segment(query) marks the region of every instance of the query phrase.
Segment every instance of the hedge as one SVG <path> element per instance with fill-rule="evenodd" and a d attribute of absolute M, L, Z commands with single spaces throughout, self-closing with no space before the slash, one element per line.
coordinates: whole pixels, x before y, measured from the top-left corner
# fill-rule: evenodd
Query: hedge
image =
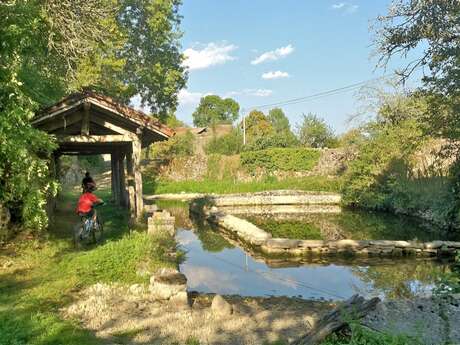
<path fill-rule="evenodd" d="M 320 157 L 320 152 L 321 151 L 309 148 L 271 148 L 273 149 L 268 149 L 256 151 L 247 151 L 241 153 L 241 163 L 248 171 L 253 171 L 257 168 L 263 168 L 269 171 L 281 170 L 282 171 L 309 171 L 317 164 Z"/>

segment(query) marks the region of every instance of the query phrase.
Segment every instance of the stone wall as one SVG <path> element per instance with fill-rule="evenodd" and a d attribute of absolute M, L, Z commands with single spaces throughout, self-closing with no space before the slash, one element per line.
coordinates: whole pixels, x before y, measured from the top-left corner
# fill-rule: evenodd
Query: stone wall
<path fill-rule="evenodd" d="M 239 155 L 225 156 L 220 156 L 219 167 L 218 171 L 211 171 L 208 169 L 209 161 L 209 156 L 201 154 L 185 157 L 176 157 L 169 161 L 161 162 L 158 161 L 155 170 L 160 178 L 174 181 L 195 180 L 202 180 L 208 177 L 215 179 L 220 179 L 229 174 L 238 182 L 244 182 L 259 181 L 266 177 L 267 173 L 265 170 L 261 169 L 253 173 L 249 173 L 241 165 Z M 321 149 L 321 155 L 319 160 L 315 167 L 309 171 L 274 171 L 269 173 L 279 179 L 300 178 L 310 176 L 335 176 L 341 173 L 345 169 L 346 163 L 352 156 L 346 150 L 340 149 Z"/>
<path fill-rule="evenodd" d="M 460 248 L 460 242 L 444 241 L 435 241 L 423 243 L 414 241 L 365 240 L 355 240 L 345 239 L 332 241 L 322 240 L 301 240 L 281 238 L 273 238 L 269 233 L 249 222 L 232 215 L 228 215 L 215 207 L 209 208 L 203 207 L 199 201 L 191 204 L 190 212 L 202 213 L 210 223 L 215 225 L 264 254 L 272 256 L 291 257 L 300 257 L 316 255 L 323 256 L 342 254 L 375 257 L 383 257 L 387 256 L 396 257 L 410 256 L 417 257 L 428 257 L 451 256 L 455 255 Z"/>

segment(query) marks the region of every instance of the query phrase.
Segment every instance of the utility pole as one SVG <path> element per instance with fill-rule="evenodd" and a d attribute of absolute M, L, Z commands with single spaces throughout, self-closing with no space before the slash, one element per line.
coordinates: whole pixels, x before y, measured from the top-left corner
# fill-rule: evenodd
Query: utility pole
<path fill-rule="evenodd" d="M 244 111 L 243 113 L 243 145 L 246 145 L 246 129 L 245 118 Z"/>

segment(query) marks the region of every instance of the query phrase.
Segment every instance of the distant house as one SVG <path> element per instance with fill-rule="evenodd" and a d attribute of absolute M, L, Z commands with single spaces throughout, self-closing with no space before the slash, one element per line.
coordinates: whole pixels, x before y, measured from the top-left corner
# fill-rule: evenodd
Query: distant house
<path fill-rule="evenodd" d="M 179 127 L 175 128 L 176 135 L 179 136 L 185 135 L 188 132 L 192 133 L 195 138 L 195 154 L 205 154 L 205 146 L 213 137 L 217 137 L 217 138 L 230 133 L 233 128 L 231 124 L 219 124 L 213 127 Z"/>

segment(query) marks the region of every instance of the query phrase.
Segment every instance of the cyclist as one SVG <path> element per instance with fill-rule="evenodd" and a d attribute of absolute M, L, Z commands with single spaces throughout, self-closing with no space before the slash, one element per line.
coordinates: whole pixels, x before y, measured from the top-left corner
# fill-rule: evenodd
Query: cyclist
<path fill-rule="evenodd" d="M 88 184 L 85 188 L 83 192 L 78 201 L 77 207 L 76 211 L 79 216 L 84 216 L 90 218 L 94 221 L 96 220 L 96 211 L 94 208 L 94 206 L 105 203 L 92 193 L 96 187 L 92 184 Z"/>
<path fill-rule="evenodd" d="M 95 191 L 96 187 L 96 184 L 94 180 L 90 175 L 90 172 L 87 171 L 85 174 L 85 176 L 82 180 L 82 189 L 84 194 L 86 190 L 86 189 L 91 186 L 93 186 Z"/>

